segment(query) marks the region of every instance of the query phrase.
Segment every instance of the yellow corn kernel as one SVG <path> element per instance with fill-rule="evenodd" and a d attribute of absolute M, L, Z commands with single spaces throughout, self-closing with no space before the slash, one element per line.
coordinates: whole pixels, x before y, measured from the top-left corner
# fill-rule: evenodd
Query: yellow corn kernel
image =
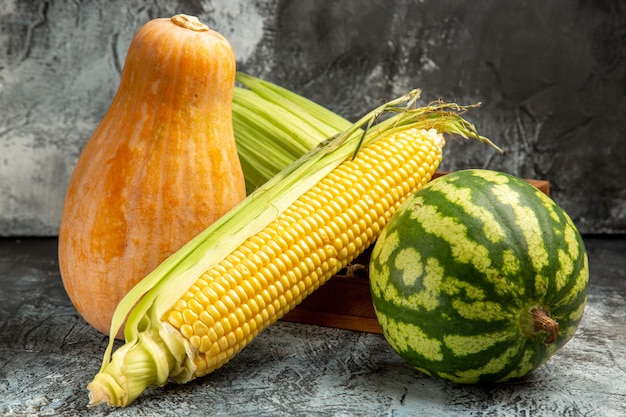
<path fill-rule="evenodd" d="M 222 262 L 204 274 L 198 281 L 165 316 L 170 325 L 182 332 L 187 339 L 196 341 L 198 352 L 195 356 L 196 376 L 201 376 L 211 372 L 225 363 L 251 340 L 250 332 L 257 333 L 283 316 L 300 300 L 344 267 L 373 242 L 379 232 L 406 197 L 430 180 L 441 158 L 441 148 L 431 141 L 422 139 L 422 131 L 414 129 L 394 134 L 360 151 L 354 159 L 344 162 L 315 186 L 305 193 L 261 232 L 248 238 L 242 245 Z M 188 323 L 188 319 L 195 317 L 201 324 Z M 212 331 L 206 325 L 213 320 Z"/>

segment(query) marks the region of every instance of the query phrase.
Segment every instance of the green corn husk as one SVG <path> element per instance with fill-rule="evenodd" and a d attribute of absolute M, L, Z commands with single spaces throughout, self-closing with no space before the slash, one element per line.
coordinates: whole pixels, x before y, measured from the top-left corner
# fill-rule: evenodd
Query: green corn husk
<path fill-rule="evenodd" d="M 233 124 L 238 151 L 246 182 L 246 189 L 249 194 L 284 168 L 328 138 L 349 128 L 352 124 L 340 116 L 310 100 L 275 84 L 238 72 L 235 80 L 246 87 L 235 87 L 233 102 Z"/>
<path fill-rule="evenodd" d="M 221 261 L 249 237 L 259 232 L 297 199 L 342 162 L 351 158 L 361 146 L 366 146 L 396 131 L 412 128 L 437 130 L 441 133 L 451 133 L 466 138 L 474 138 L 495 146 L 487 139 L 477 134 L 473 126 L 459 115 L 468 108 L 454 104 L 438 103 L 421 108 L 405 107 L 403 103 L 414 103 L 420 91 L 416 90 L 376 109 L 347 129 L 324 142 L 289 165 L 257 189 L 242 202 L 168 258 L 128 293 L 120 303 L 113 317 L 110 334 L 110 342 L 105 352 L 101 369 L 89 385 L 91 405 L 105 402 L 112 405 L 125 406 L 135 400 L 147 387 L 163 385 L 169 380 L 183 383 L 195 379 L 194 366 L 186 347 L 184 337 L 161 321 L 162 317 L 191 286 L 202 273 Z M 125 344 L 112 355 L 115 337 L 127 317 L 124 329 Z M 363 129 L 388 112 L 393 116 L 367 129 Z"/>

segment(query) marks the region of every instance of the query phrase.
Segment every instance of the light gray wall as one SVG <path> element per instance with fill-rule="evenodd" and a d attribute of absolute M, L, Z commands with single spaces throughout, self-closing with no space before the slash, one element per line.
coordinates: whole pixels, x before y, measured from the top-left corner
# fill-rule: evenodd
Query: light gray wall
<path fill-rule="evenodd" d="M 554 199 L 567 210 L 583 233 L 626 233 L 626 7 L 622 0 L 510 0 L 463 1 L 459 0 L 265 1 L 225 0 L 155 1 L 54 1 L 0 0 L 0 235 L 56 235 L 65 190 L 73 167 L 83 146 L 107 108 L 115 92 L 128 44 L 139 27 L 149 19 L 181 13 L 194 14 L 230 39 L 238 56 L 239 69 L 289 87 L 353 120 L 385 98 L 392 98 L 414 87 L 423 88 L 423 102 L 441 98 L 467 104 L 482 102 L 482 107 L 466 115 L 480 130 L 507 151 L 502 157 L 479 143 L 449 143 L 442 170 L 481 167 L 501 170 L 524 177 L 550 180 Z"/>

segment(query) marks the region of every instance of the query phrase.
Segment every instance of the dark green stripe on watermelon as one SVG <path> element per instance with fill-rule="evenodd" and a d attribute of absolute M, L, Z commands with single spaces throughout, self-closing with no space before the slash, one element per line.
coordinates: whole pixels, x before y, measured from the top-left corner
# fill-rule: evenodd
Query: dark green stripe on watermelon
<path fill-rule="evenodd" d="M 384 229 L 373 250 L 370 265 L 370 278 L 373 302 L 384 333 L 393 348 L 410 363 L 427 374 L 463 383 L 505 380 L 522 376 L 543 363 L 572 337 L 582 316 L 586 298 L 588 271 L 586 252 L 580 235 L 568 215 L 548 197 L 526 182 L 511 175 L 485 170 L 466 170 L 446 175 L 433 181 L 406 201 Z M 559 335 L 553 343 L 545 343 L 548 333 L 534 328 L 531 311 L 539 307 L 559 323 Z"/>

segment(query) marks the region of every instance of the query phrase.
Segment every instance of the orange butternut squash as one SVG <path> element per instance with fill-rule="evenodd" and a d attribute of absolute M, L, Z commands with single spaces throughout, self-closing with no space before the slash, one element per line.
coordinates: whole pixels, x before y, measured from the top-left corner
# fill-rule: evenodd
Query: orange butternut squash
<path fill-rule="evenodd" d="M 236 64 L 233 49 L 226 39 L 191 16 L 179 15 L 170 18 L 159 18 L 148 22 L 137 32 L 129 47 L 118 90 L 107 112 L 82 151 L 74 169 L 66 195 L 59 230 L 59 263 L 64 286 L 72 302 L 84 319 L 99 331 L 108 334 L 112 315 L 119 301 L 134 285 L 174 252 L 243 199 L 246 195 L 244 178 L 235 143 L 231 110 Z"/>

